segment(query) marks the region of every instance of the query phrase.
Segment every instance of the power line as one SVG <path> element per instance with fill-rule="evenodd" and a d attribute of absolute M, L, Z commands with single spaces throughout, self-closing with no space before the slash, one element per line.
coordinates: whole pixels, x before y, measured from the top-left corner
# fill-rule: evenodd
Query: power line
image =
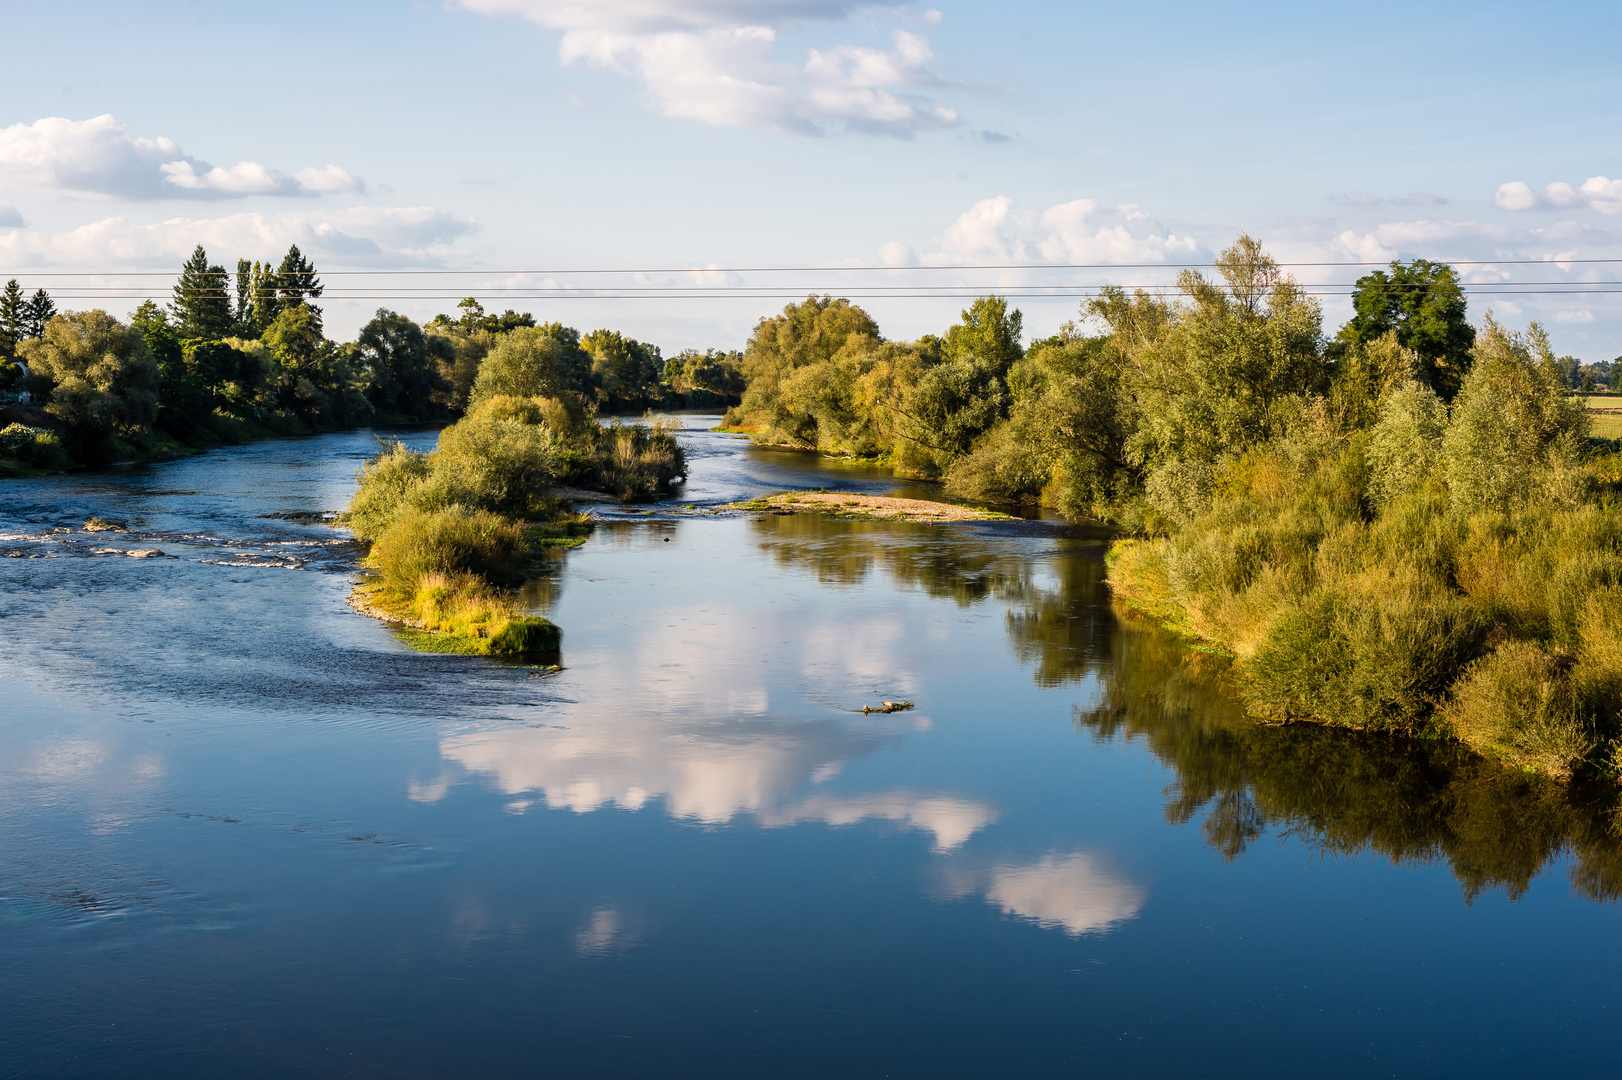
<path fill-rule="evenodd" d="M 624 290 L 559 291 L 526 293 L 485 294 L 485 298 L 505 302 L 611 299 L 624 300 L 700 300 L 803 299 L 806 291 L 770 291 L 764 288 L 755 290 L 633 292 Z M 974 299 L 988 294 L 1013 299 L 1078 299 L 1102 295 L 1102 289 L 1056 286 L 1048 290 L 963 287 L 955 291 L 884 291 L 850 290 L 839 293 L 842 299 Z M 1484 297 L 1579 295 L 1592 296 L 1622 294 L 1622 286 L 1613 287 L 1504 288 L 1478 293 Z M 468 298 L 464 292 L 432 294 L 360 293 L 323 297 L 328 301 L 458 301 Z M 163 293 L 105 292 L 60 292 L 51 294 L 54 300 L 167 300 Z M 1355 295 L 1355 289 L 1348 287 L 1329 289 L 1300 288 L 1299 294 L 1311 297 L 1335 297 Z M 1174 293 L 1174 287 L 1152 286 L 1165 293 Z"/>
<path fill-rule="evenodd" d="M 1143 263 L 1093 263 L 941 264 L 907 266 L 875 265 L 825 266 L 812 265 L 733 267 L 593 268 L 507 270 L 385 269 L 317 271 L 319 277 L 356 276 L 524 276 L 767 273 L 833 273 L 874 272 L 899 273 L 959 271 L 1040 270 L 1212 269 L 1218 265 L 1212 262 L 1188 263 L 1147 262 Z M 1427 260 L 1450 266 L 1549 266 L 1622 264 L 1622 258 L 1545 259 Z M 58 278 L 111 276 L 130 277 L 179 277 L 179 271 L 13 271 L 0 269 L 0 277 Z M 1272 264 L 1278 268 L 1313 267 L 1390 267 L 1391 261 L 1280 261 Z"/>

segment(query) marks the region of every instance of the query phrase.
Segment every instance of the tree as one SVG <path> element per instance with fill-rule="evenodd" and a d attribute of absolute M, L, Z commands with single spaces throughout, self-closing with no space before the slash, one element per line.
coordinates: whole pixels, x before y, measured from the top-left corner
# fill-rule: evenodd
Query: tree
<path fill-rule="evenodd" d="M 235 327 L 230 298 L 227 273 L 223 266 L 210 265 L 204 248 L 199 244 L 183 267 L 179 279 L 174 287 L 171 309 L 180 338 L 219 339 L 231 335 Z"/>
<path fill-rule="evenodd" d="M 50 320 L 43 336 L 24 342 L 19 352 L 34 374 L 49 385 L 47 410 L 63 424 L 75 455 L 85 461 L 107 461 L 120 452 L 114 439 L 124 439 L 139 446 L 145 444 L 157 412 L 158 368 L 140 333 L 101 310 L 67 313 Z"/>
<path fill-rule="evenodd" d="M 255 337 L 259 335 L 252 332 L 253 269 L 255 264 L 246 259 L 238 258 L 235 275 L 235 308 L 233 313 L 234 335 L 241 337 Z"/>
<path fill-rule="evenodd" d="M 1465 377 L 1441 442 L 1441 456 L 1454 504 L 1467 511 L 1508 510 L 1540 497 L 1566 498 L 1581 460 L 1581 440 L 1591 425 L 1582 402 L 1569 396 L 1543 327 L 1533 322 L 1524 335 L 1505 330 L 1488 316 L 1474 364 Z"/>
<path fill-rule="evenodd" d="M 442 387 L 430 356 L 422 329 L 410 319 L 387 309 L 379 309 L 374 317 L 362 330 L 357 341 L 367 398 L 377 410 L 425 419 L 434 413 L 434 397 Z"/>
<path fill-rule="evenodd" d="M 1353 295 L 1354 316 L 1339 332 L 1336 341 L 1343 349 L 1363 346 L 1394 330 L 1400 344 L 1418 356 L 1421 378 L 1445 400 L 1452 400 L 1470 366 L 1475 331 L 1466 320 L 1466 300 L 1455 269 L 1445 264 L 1417 258 L 1406 264 L 1393 260 L 1389 271 L 1376 271 L 1357 280 Z"/>
<path fill-rule="evenodd" d="M 486 400 L 496 396 L 553 398 L 562 401 L 574 412 L 584 415 L 577 379 L 581 356 L 589 363 L 589 355 L 579 348 L 577 332 L 554 323 L 543 327 L 517 329 L 502 336 L 482 363 L 472 389 L 468 406 L 470 413 Z"/>
<path fill-rule="evenodd" d="M 314 328 L 319 333 L 321 329 L 321 309 L 309 302 L 322 295 L 324 288 L 316 274 L 316 269 L 302 254 L 296 245 L 291 245 L 276 273 L 279 304 L 283 307 L 305 305 L 311 310 Z"/>
<path fill-rule="evenodd" d="M 24 304 L 23 338 L 38 338 L 43 336 L 44 330 L 56 314 L 56 309 L 53 301 L 45 289 L 41 288 Z"/>
<path fill-rule="evenodd" d="M 14 354 L 18 343 L 26 336 L 23 332 L 27 321 L 27 302 L 16 279 L 10 279 L 0 295 L 0 345 L 4 345 L 4 352 L 8 355 Z"/>
<path fill-rule="evenodd" d="M 585 335 L 580 344 L 592 357 L 592 380 L 596 387 L 599 402 L 610 408 L 642 405 L 655 399 L 660 391 L 663 362 L 658 349 L 607 329 L 600 329 Z"/>
<path fill-rule="evenodd" d="M 962 358 L 975 358 L 989 363 L 999 376 L 1003 376 L 1023 355 L 1020 340 L 1022 333 L 1022 313 L 1016 309 L 1010 313 L 1005 299 L 997 296 L 984 296 L 975 300 L 969 309 L 962 312 L 962 322 L 948 330 L 944 346 L 945 357 L 950 361 Z"/>
<path fill-rule="evenodd" d="M 281 309 L 278 293 L 279 280 L 275 271 L 269 263 L 254 261 L 249 268 L 247 303 L 247 316 L 241 329 L 241 336 L 248 338 L 260 338 L 275 321 Z"/>
<path fill-rule="evenodd" d="M 797 369 L 829 361 L 854 336 L 865 336 L 880 341 L 879 327 L 869 314 L 846 299 L 811 295 L 804 302 L 787 304 L 780 316 L 760 319 L 746 346 L 742 368 L 750 384 L 736 412 L 740 419 L 760 426 L 766 439 L 814 446 L 818 444 L 814 418 L 783 396 L 783 383 Z"/>
<path fill-rule="evenodd" d="M 1183 271 L 1178 283 L 1186 301 L 1170 311 L 1142 294 L 1129 301 L 1120 291 L 1108 291 L 1089 311 L 1110 325 L 1125 357 L 1123 390 L 1134 398 L 1130 413 L 1138 419 L 1128 450 L 1134 464 L 1148 469 L 1175 461 L 1207 466 L 1225 455 L 1244 452 L 1281 433 L 1285 419 L 1302 395 L 1322 391 L 1326 379 L 1319 305 L 1285 277 L 1255 239 L 1244 234 L 1215 261 L 1222 281 L 1212 281 L 1193 271 Z"/>

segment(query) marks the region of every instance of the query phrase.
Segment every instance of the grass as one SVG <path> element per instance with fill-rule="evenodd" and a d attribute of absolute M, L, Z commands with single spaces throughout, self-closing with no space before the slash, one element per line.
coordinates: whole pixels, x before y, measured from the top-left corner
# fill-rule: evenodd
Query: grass
<path fill-rule="evenodd" d="M 902 521 L 925 523 L 1014 520 L 1010 515 L 961 505 L 911 499 L 857 495 L 820 490 L 810 492 L 786 493 L 730 504 L 729 509 L 751 512 L 797 513 L 804 512 L 822 512 L 843 520 L 874 521 Z"/>

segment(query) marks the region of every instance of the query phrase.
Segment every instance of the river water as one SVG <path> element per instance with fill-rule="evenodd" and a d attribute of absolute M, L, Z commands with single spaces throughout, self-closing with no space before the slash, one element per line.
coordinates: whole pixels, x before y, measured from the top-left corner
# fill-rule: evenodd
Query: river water
<path fill-rule="evenodd" d="M 265 442 L 145 468 L 6 482 L 0 496 L 0 790 L 0 1076 L 666 1077 L 1445 1076 L 1612 1073 L 1622 1001 L 1622 852 L 1611 791 L 1559 788 L 1487 768 L 1442 746 L 1241 723 L 1210 658 L 1113 616 L 1103 584 L 1104 533 L 1048 521 L 940 527 L 708 513 L 721 502 L 788 488 L 898 489 L 884 474 L 799 454 L 759 450 L 687 418 L 692 478 L 673 504 L 614 512 L 526 596 L 564 629 L 563 670 L 415 652 L 347 606 L 357 551 L 319 516 L 342 508 L 376 439 L 368 431 Z M 129 533 L 85 533 L 89 516 L 127 520 Z M 888 715 L 859 709 L 900 698 L 917 707 Z"/>

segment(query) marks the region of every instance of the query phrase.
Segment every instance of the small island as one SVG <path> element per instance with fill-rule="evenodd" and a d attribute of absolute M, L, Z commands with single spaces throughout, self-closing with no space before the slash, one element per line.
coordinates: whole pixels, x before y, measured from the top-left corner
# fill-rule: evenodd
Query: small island
<path fill-rule="evenodd" d="M 846 519 L 936 523 L 981 522 L 1015 520 L 1011 515 L 962 505 L 915 499 L 866 495 L 848 492 L 804 491 L 783 493 L 726 505 L 729 510 L 778 514 L 827 513 Z"/>

